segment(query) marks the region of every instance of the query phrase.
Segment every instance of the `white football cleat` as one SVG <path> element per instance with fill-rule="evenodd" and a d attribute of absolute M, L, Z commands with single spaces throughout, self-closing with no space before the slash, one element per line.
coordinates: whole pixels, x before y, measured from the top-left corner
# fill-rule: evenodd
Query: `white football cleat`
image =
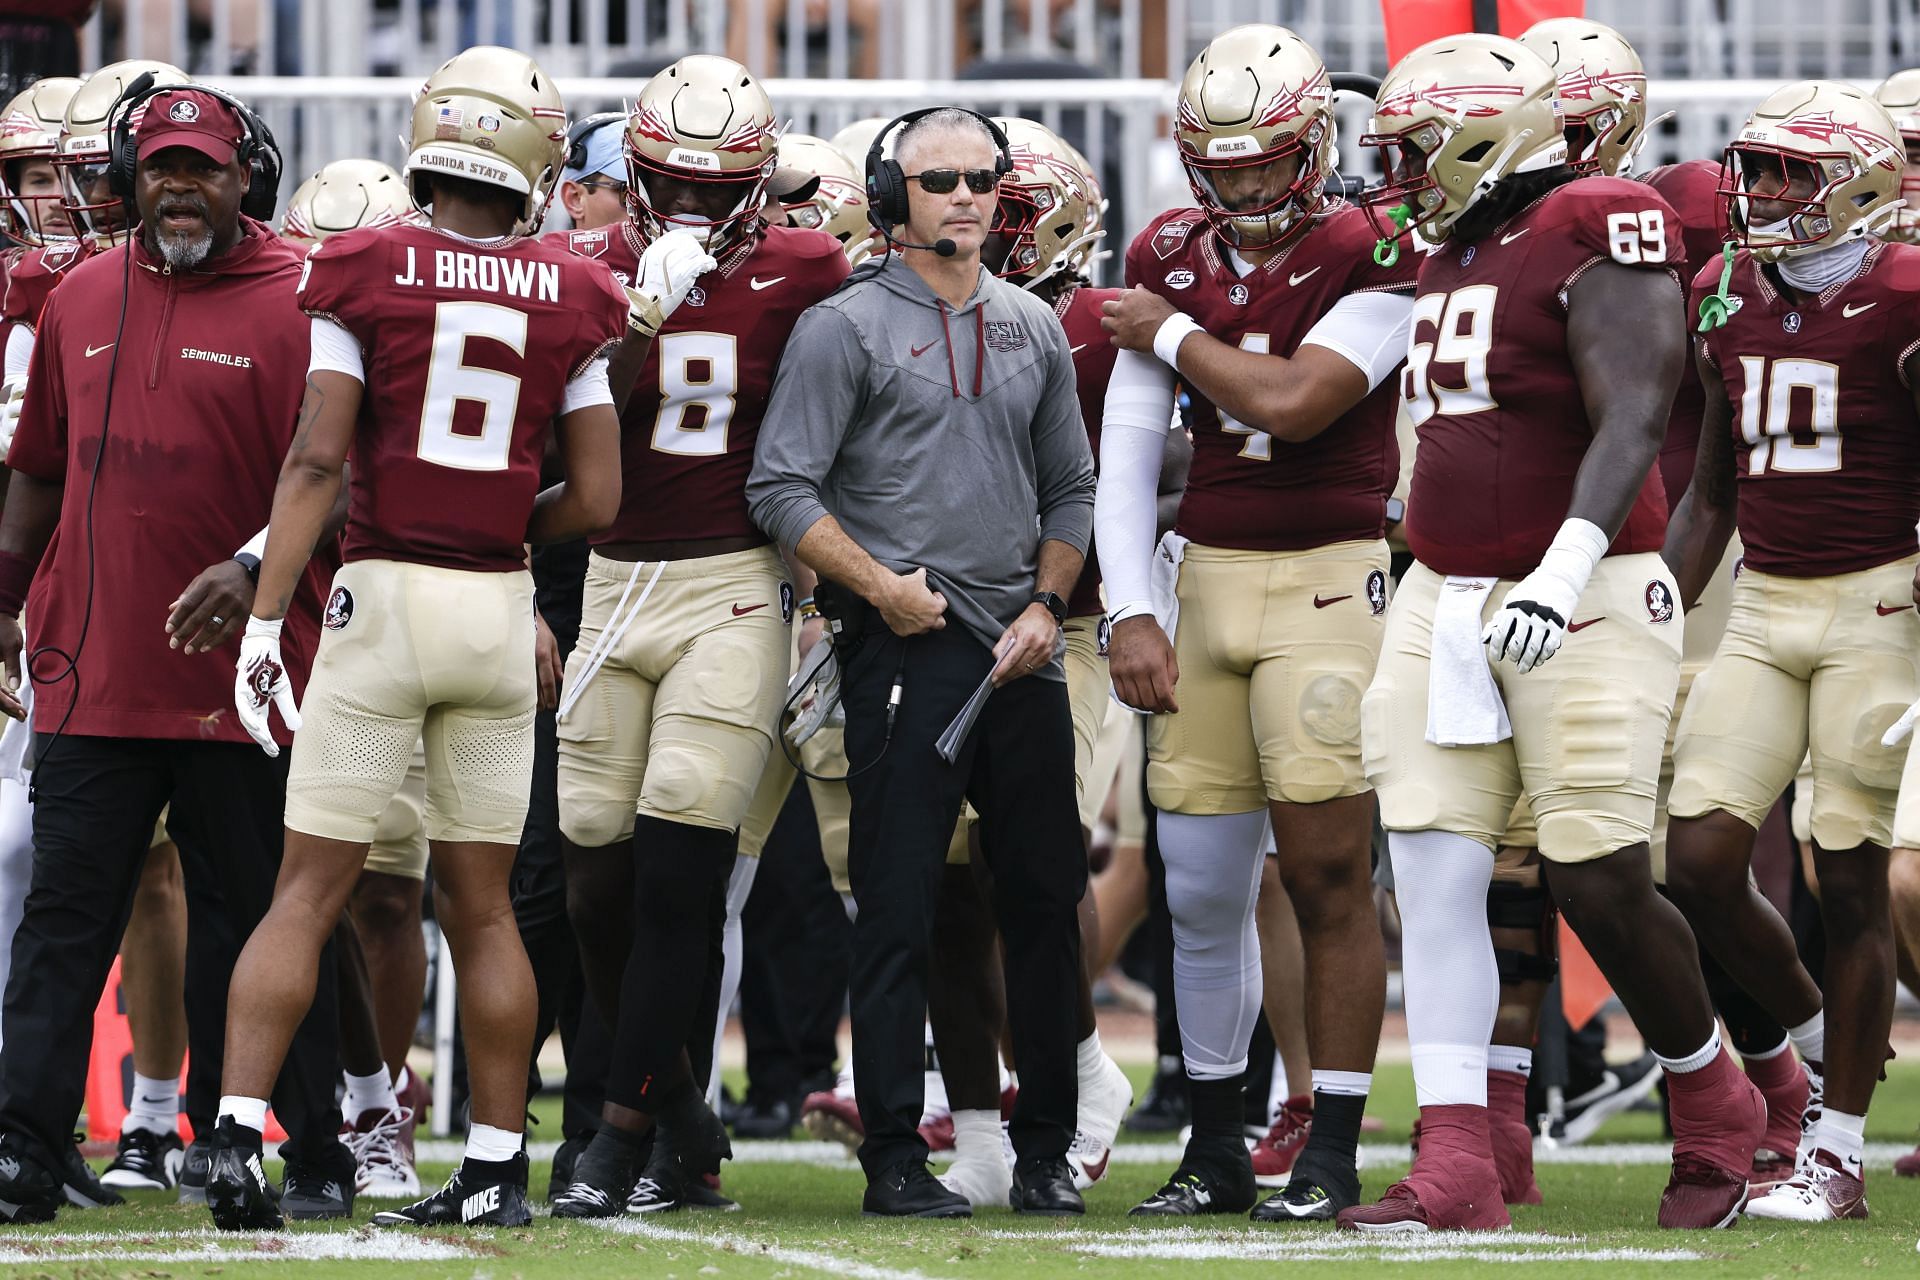
<path fill-rule="evenodd" d="M 1766 1193 L 1749 1201 L 1744 1210 L 1746 1216 L 1763 1219 L 1796 1222 L 1817 1222 L 1841 1220 L 1866 1220 L 1869 1216 L 1862 1177 L 1843 1168 L 1844 1162 L 1824 1149 L 1820 1149 L 1786 1181 L 1776 1184 Z"/>
<path fill-rule="evenodd" d="M 1066 1156 L 1076 1189 L 1083 1191 L 1100 1181 L 1106 1174 L 1114 1141 L 1133 1098 L 1131 1082 L 1110 1056 L 1102 1053 L 1098 1067 L 1079 1083 L 1078 1125 Z"/>

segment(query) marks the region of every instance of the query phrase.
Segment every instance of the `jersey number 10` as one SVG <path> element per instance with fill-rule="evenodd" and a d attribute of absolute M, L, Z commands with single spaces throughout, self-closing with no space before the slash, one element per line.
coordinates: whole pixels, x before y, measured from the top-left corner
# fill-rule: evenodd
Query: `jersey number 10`
<path fill-rule="evenodd" d="M 1831 472 L 1841 469 L 1841 441 L 1838 422 L 1838 366 L 1827 362 L 1792 357 L 1769 361 L 1763 356 L 1741 356 L 1742 389 L 1739 408 L 1741 436 L 1749 447 L 1747 474 L 1757 476 L 1769 472 Z M 1796 403 L 1807 405 L 1807 412 L 1797 429 L 1794 423 Z M 1809 442 L 1796 437 L 1813 436 Z"/>

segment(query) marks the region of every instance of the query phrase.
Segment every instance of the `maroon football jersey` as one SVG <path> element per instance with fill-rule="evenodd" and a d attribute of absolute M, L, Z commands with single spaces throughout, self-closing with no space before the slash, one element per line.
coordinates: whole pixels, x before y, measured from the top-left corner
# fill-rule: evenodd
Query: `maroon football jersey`
<path fill-rule="evenodd" d="M 1474 244 L 1444 244 L 1422 260 L 1409 359 L 1400 379 L 1418 441 L 1408 506 L 1408 546 L 1422 563 L 1440 574 L 1521 576 L 1535 568 L 1570 509 L 1575 477 L 1593 436 L 1567 345 L 1568 290 L 1584 272 L 1603 261 L 1678 275 L 1684 252 L 1673 210 L 1643 182 L 1591 176 L 1555 188 Z M 1659 472 L 1652 467 L 1609 554 L 1656 551 L 1662 546 L 1667 510 Z"/>
<path fill-rule="evenodd" d="M 1176 526 L 1181 534 L 1203 545 L 1236 549 L 1299 550 L 1346 540 L 1379 538 L 1385 531 L 1385 505 L 1397 479 L 1399 465 L 1392 380 L 1387 380 L 1311 441 L 1287 443 L 1228 418 L 1191 387 L 1194 455 Z M 1360 291 L 1411 291 L 1418 263 L 1405 248 L 1393 268 L 1375 265 L 1372 252 L 1382 232 L 1367 210 L 1337 202 L 1262 267 L 1241 278 L 1200 210 L 1183 208 L 1160 215 L 1135 239 L 1126 256 L 1126 280 L 1164 297 L 1217 339 L 1253 351 L 1291 357 L 1307 333 L 1343 296 Z"/>
<path fill-rule="evenodd" d="M 1080 287 L 1063 291 L 1054 307 L 1065 330 L 1074 364 L 1080 405 L 1094 459 L 1099 457 L 1100 431 L 1106 392 L 1118 350 L 1101 326 L 1103 303 L 1119 297 L 1122 290 Z M 1088 554 L 1083 571 L 1068 601 L 1068 617 L 1100 615 L 1106 612 L 1100 596 L 1101 579 L 1096 556 Z"/>
<path fill-rule="evenodd" d="M 1711 262 L 1719 264 L 1725 234 L 1722 202 L 1717 193 L 1721 166 L 1710 160 L 1695 160 L 1664 166 L 1650 172 L 1644 178 L 1675 212 L 1681 225 L 1685 257 L 1685 279 L 1690 280 Z M 1704 392 L 1689 351 L 1675 398 L 1658 464 L 1670 509 L 1677 506 L 1691 480 L 1704 410 Z M 1693 333 L 1698 312 L 1688 310 L 1687 333 Z"/>
<path fill-rule="evenodd" d="M 22 324 L 37 332 L 46 300 L 72 267 L 88 256 L 82 240 L 62 240 L 23 252 L 6 274 L 5 291 L 0 306 L 0 312 L 10 324 Z"/>
<path fill-rule="evenodd" d="M 468 570 L 511 571 L 525 567 L 525 532 L 539 484 L 543 449 L 570 379 L 624 334 L 627 302 L 609 272 L 545 241 L 522 238 L 477 243 L 422 226 L 400 225 L 342 233 L 322 242 L 307 256 L 300 303 L 310 314 L 332 318 L 359 339 L 366 382 L 353 454 L 353 495 L 344 542 L 345 560 L 390 559 Z"/>
<path fill-rule="evenodd" d="M 1860 273 L 1817 297 L 1791 302 L 1744 250 L 1735 257 L 1729 322 L 1700 339 L 1704 358 L 1722 377 L 1732 417 L 1737 477 L 1737 519 L 1746 563 L 1758 570 L 1791 577 L 1821 577 L 1867 569 L 1914 553 L 1920 509 L 1920 423 L 1903 365 L 1920 346 L 1920 247 L 1880 242 L 1870 247 Z M 1710 265 L 1693 281 L 1694 306 L 1718 287 L 1720 270 Z"/>
<path fill-rule="evenodd" d="M 654 340 L 627 402 L 622 431 L 623 485 L 621 511 L 613 526 L 593 539 L 594 544 L 745 537 L 766 541 L 749 515 L 744 492 L 764 411 L 787 340 L 801 313 L 837 289 L 850 271 L 841 244 L 831 236 L 808 229 L 765 227 L 700 279 Z M 569 233 L 566 244 L 573 254 L 606 264 L 621 281 L 632 280 L 645 242 L 631 220 L 615 226 Z"/>

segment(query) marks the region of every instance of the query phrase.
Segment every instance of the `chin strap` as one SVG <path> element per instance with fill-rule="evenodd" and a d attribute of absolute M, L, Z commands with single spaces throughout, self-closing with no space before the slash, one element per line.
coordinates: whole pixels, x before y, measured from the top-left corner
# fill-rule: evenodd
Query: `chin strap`
<path fill-rule="evenodd" d="M 1398 236 L 1404 232 L 1412 217 L 1411 204 L 1401 203 L 1385 210 L 1395 226 L 1395 235 L 1377 240 L 1372 257 L 1375 264 L 1384 267 L 1391 267 L 1396 264 L 1400 255 Z"/>
<path fill-rule="evenodd" d="M 1730 317 L 1730 281 L 1737 245 L 1735 241 L 1730 240 L 1725 243 L 1723 254 L 1723 267 L 1717 289 L 1700 303 L 1697 332 L 1705 333 L 1725 325 Z"/>

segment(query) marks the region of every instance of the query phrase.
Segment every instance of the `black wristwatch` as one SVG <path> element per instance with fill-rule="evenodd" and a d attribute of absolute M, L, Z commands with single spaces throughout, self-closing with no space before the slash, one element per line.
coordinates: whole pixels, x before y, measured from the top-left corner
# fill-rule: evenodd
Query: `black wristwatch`
<path fill-rule="evenodd" d="M 247 552 L 240 552 L 233 555 L 231 559 L 242 567 L 253 583 L 257 588 L 261 562 L 259 557 Z"/>
<path fill-rule="evenodd" d="M 1067 616 L 1068 605 L 1066 601 L 1056 593 L 1050 592 L 1036 592 L 1032 598 L 1032 602 L 1043 604 L 1053 616 L 1057 624 L 1063 624 Z"/>

